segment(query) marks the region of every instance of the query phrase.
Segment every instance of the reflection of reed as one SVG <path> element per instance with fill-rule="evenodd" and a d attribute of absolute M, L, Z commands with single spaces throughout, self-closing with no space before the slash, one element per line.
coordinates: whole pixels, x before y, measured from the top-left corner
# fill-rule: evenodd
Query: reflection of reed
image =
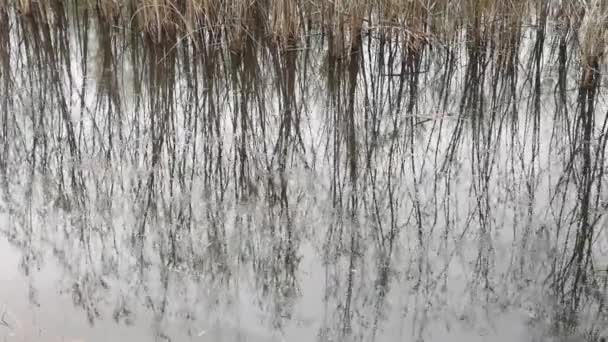
<path fill-rule="evenodd" d="M 73 302 L 85 310 L 91 322 L 98 318 L 101 298 L 112 291 L 110 278 L 132 284 L 133 292 L 119 294 L 113 310 L 115 321 L 130 321 L 135 298 L 144 298 L 161 325 L 176 301 L 185 300 L 189 318 L 201 301 L 211 310 L 228 307 L 241 288 L 254 288 L 260 307 L 277 330 L 290 323 L 307 278 L 302 275 L 303 250 L 312 243 L 322 258 L 325 283 L 320 339 L 379 339 L 386 325 L 408 306 L 416 338 L 423 338 L 434 311 L 446 310 L 457 266 L 468 278 L 463 297 L 486 308 L 531 282 L 551 295 L 554 321 L 569 329 L 579 324 L 574 313 L 605 311 L 596 293 L 600 285 L 593 275 L 594 239 L 601 235 L 606 122 L 599 119 L 602 54 L 590 41 L 603 43 L 602 8 L 576 15 L 580 9 L 570 2 L 559 8 L 536 2 L 467 1 L 460 6 L 440 0 L 433 9 L 411 2 L 316 2 L 297 4 L 287 1 L 254 2 L 251 8 L 208 2 L 98 2 L 95 8 L 53 1 L 18 4 L 19 15 L 10 6 L 0 10 L 1 159 L 3 198 L 15 223 L 3 232 L 23 250 L 23 269 L 28 275 L 45 248 L 52 248 L 72 281 Z M 175 289 L 189 282 L 214 290 L 180 299 Z M 551 95 L 542 82 L 548 76 L 557 80 Z M 557 62 L 556 70 L 547 68 L 548 60 Z M 140 26 L 126 25 L 127 16 Z M 568 91 L 577 84 L 578 94 Z"/>

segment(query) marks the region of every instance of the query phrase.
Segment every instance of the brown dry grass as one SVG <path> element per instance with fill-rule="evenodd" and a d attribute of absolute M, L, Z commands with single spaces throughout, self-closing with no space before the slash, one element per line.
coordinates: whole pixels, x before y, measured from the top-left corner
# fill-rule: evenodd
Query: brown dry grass
<path fill-rule="evenodd" d="M 576 0 L 550 1 L 534 0 L 351 0 L 95 0 L 1 0 L 0 6 L 21 16 L 31 16 L 49 23 L 53 22 L 55 8 L 86 8 L 116 27 L 146 34 L 154 42 L 176 42 L 205 33 L 218 34 L 232 51 L 241 51 L 248 40 L 268 39 L 281 45 L 297 47 L 304 38 L 319 34 L 329 37 L 331 53 L 336 56 L 346 56 L 354 36 L 371 31 L 398 38 L 409 51 L 421 50 L 430 43 L 448 44 L 464 36 L 470 46 L 484 46 L 489 43 L 496 47 L 500 56 L 509 56 L 523 29 L 537 26 L 544 22 L 564 35 L 576 36 L 581 50 L 581 60 L 603 58 L 606 41 L 607 6 L 605 1 L 597 0 L 580 1 Z"/>
<path fill-rule="evenodd" d="M 62 1 L 58 0 L 3 0 L 0 5 L 16 9 L 22 15 L 32 14 L 32 10 L 47 11 L 50 3 L 57 1 L 88 6 L 97 10 L 100 16 L 113 20 L 120 19 L 120 27 L 136 27 L 156 37 L 169 33 L 190 34 L 201 28 L 227 28 L 235 31 L 252 30 L 252 23 L 263 26 L 264 33 L 278 37 L 298 36 L 303 33 L 306 25 L 333 30 L 342 26 L 348 31 L 352 25 L 361 25 L 364 21 L 368 27 L 398 26 L 416 32 L 422 32 L 439 36 L 452 33 L 467 27 L 493 25 L 499 22 L 513 26 L 539 15 L 539 7 L 547 1 L 533 0 L 378 0 L 373 1 L 355 0 L 243 0 L 233 1 L 211 0 L 85 0 Z M 571 20 L 582 20 L 578 11 L 580 1 L 566 0 L 557 5 L 549 4 L 558 7 L 549 14 L 557 21 L 567 17 Z M 606 5 L 600 0 L 588 0 L 587 11 L 600 18 L 604 13 Z"/>

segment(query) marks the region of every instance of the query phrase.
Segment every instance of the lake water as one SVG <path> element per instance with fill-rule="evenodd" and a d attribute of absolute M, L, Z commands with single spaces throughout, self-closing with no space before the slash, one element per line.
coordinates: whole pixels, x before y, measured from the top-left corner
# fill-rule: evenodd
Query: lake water
<path fill-rule="evenodd" d="M 391 34 L 371 28 L 349 41 L 344 51 L 335 50 L 323 34 L 284 44 L 260 37 L 245 38 L 239 45 L 211 32 L 178 40 L 154 43 L 141 34 L 89 17 L 53 16 L 53 26 L 12 12 L 2 16 L 0 74 L 0 338 L 9 341 L 548 341 L 552 332 L 577 326 L 577 332 L 603 333 L 608 242 L 604 228 L 607 198 L 604 172 L 608 126 L 601 63 L 594 69 L 580 65 L 580 47 L 551 22 L 541 31 L 523 25 L 519 41 L 505 45 L 502 33 L 489 33 L 483 42 L 471 43 L 465 28 L 448 44 L 433 41 L 423 44 L 405 33 Z"/>

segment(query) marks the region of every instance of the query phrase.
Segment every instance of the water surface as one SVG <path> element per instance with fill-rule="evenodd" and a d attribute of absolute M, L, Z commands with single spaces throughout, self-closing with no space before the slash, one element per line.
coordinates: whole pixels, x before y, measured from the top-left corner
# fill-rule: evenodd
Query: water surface
<path fill-rule="evenodd" d="M 0 169 L 1 303 L 5 319 L 0 332 L 6 340 L 275 341 L 523 341 L 567 327 L 600 334 L 605 318 L 604 299 L 606 254 L 604 170 L 607 120 L 601 64 L 593 69 L 581 64 L 580 44 L 554 20 L 520 28 L 518 39 L 506 40 L 507 31 L 482 30 L 482 40 L 470 40 L 474 28 L 458 30 L 448 43 L 419 40 L 406 31 L 363 27 L 338 49 L 326 33 L 283 42 L 252 33 L 237 44 L 212 30 L 201 30 L 200 36 L 154 40 L 146 34 L 111 25 L 93 14 L 79 18 L 57 12 L 52 26 L 39 17 L 7 12 L 2 18 L 9 29 L 2 32 Z"/>

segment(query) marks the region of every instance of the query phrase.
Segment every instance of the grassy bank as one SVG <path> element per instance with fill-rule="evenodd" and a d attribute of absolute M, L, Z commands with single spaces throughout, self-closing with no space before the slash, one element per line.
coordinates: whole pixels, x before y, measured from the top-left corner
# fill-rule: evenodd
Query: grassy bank
<path fill-rule="evenodd" d="M 210 32 L 221 34 L 236 48 L 249 36 L 261 39 L 269 39 L 285 43 L 305 40 L 307 36 L 319 34 L 332 37 L 334 41 L 331 47 L 342 49 L 352 41 L 354 35 L 378 32 L 389 35 L 398 35 L 411 40 L 420 40 L 427 43 L 448 44 L 462 31 L 466 31 L 471 42 L 491 41 L 499 45 L 511 40 L 503 38 L 522 32 L 526 27 L 550 25 L 569 34 L 577 34 L 584 52 L 593 55 L 598 53 L 593 46 L 601 45 L 606 25 L 606 5 L 604 1 L 592 0 L 583 1 L 573 0 L 552 1 L 530 0 L 503 1 L 499 0 L 379 0 L 370 1 L 358 0 L 256 0 L 252 1 L 188 0 L 67 0 L 3 0 L 2 9 L 20 16 L 32 17 L 39 21 L 58 24 L 69 11 L 75 16 L 92 16 L 109 23 L 113 28 L 145 33 L 155 41 L 179 41 L 187 39 L 195 40 Z"/>

